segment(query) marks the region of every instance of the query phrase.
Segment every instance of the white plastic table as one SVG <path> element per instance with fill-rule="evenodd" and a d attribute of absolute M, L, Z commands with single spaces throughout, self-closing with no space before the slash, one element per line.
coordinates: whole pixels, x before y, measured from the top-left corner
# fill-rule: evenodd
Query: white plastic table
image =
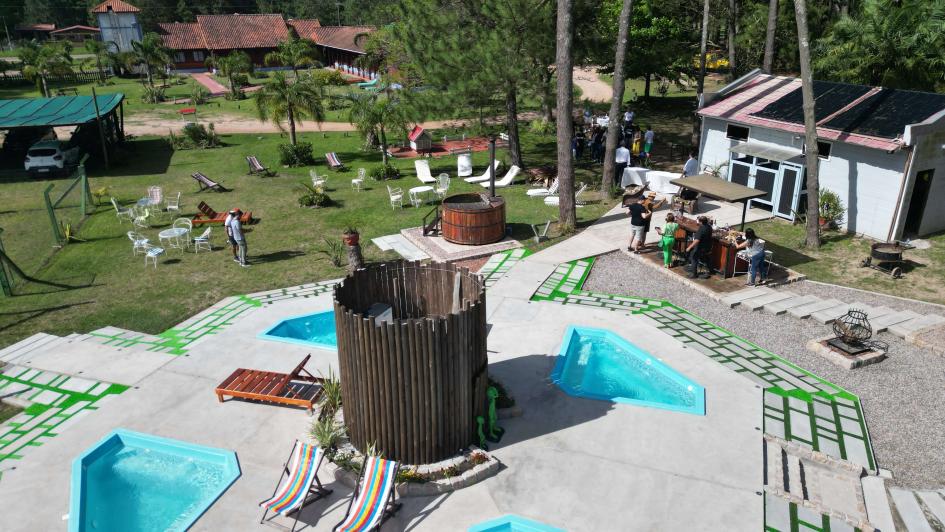
<path fill-rule="evenodd" d="M 428 201 L 428 196 L 431 191 L 432 193 L 434 189 L 432 186 L 424 185 L 411 188 L 408 191 L 411 203 L 416 207 L 418 207 L 422 204 Z"/>
<path fill-rule="evenodd" d="M 180 249 L 182 253 L 184 246 L 180 240 L 187 235 L 189 231 L 185 228 L 179 227 L 177 228 L 171 228 L 160 231 L 158 235 L 160 242 L 170 248 L 175 248 Z"/>
<path fill-rule="evenodd" d="M 647 168 L 641 167 L 626 167 L 621 178 L 621 186 L 625 188 L 629 186 L 636 185 L 642 186 L 647 184 L 647 174 L 651 171 Z"/>

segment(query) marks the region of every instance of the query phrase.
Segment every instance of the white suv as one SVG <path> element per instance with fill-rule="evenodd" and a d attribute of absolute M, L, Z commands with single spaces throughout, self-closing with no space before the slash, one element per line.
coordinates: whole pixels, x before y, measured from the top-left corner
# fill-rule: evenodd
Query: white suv
<path fill-rule="evenodd" d="M 60 173 L 66 172 L 79 161 L 80 151 L 79 147 L 68 148 L 65 142 L 54 140 L 45 140 L 33 144 L 28 151 L 24 163 L 25 170 L 32 175 Z"/>

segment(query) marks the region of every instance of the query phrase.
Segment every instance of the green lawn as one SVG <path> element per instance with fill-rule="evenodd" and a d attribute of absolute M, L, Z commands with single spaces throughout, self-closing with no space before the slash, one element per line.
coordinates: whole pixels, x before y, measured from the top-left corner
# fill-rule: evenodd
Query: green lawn
<path fill-rule="evenodd" d="M 932 246 L 925 250 L 908 250 L 903 257 L 908 261 L 903 270 L 903 278 L 897 280 L 885 273 L 869 268 L 860 267 L 861 261 L 870 255 L 871 240 L 840 232 L 828 232 L 824 234 L 822 247 L 817 252 L 803 248 L 805 234 L 804 227 L 781 220 L 769 220 L 751 224 L 761 238 L 766 240 L 768 248 L 773 250 L 775 261 L 806 275 L 809 279 L 937 303 L 945 304 L 945 232 L 928 238 Z"/>
<path fill-rule="evenodd" d="M 5 404 L 0 402 L 0 425 L 7 420 L 12 418 L 23 410 L 21 408 Z"/>
<path fill-rule="evenodd" d="M 371 182 L 359 194 L 349 187 L 358 167 L 379 166 L 379 154 L 360 152 L 361 138 L 341 133 L 305 133 L 300 139 L 314 143 L 319 173 L 327 172 L 321 154 L 335 150 L 352 170 L 329 174 L 328 193 L 339 205 L 316 210 L 297 207 L 298 179 L 308 180 L 309 168 L 278 169 L 277 145 L 285 141 L 277 135 L 224 135 L 227 146 L 219 149 L 171 152 L 161 138 L 134 140 L 110 172 L 90 172 L 92 189 L 105 186 L 126 205 L 145 195 L 149 185 L 161 185 L 167 194 L 182 191 L 184 214 L 193 214 L 200 199 L 219 211 L 238 206 L 261 219 L 247 234 L 252 268 L 242 269 L 232 262 L 229 251 L 223 249 L 222 227 L 213 228 L 214 252 L 197 254 L 170 251 L 156 267 L 144 267 L 142 256 L 134 257 L 126 234 L 131 224 L 119 224 L 111 206 L 103 206 L 82 225 L 79 237 L 84 239 L 52 254 L 50 226 L 42 205 L 41 192 L 50 183 L 56 184 L 54 195 L 65 187 L 65 180 L 41 181 L 13 178 L 0 180 L 5 201 L 0 210 L 3 243 L 9 255 L 28 272 L 45 281 L 83 288 L 65 289 L 34 283 L 21 283 L 14 298 L 0 298 L 0 347 L 39 331 L 61 334 L 89 331 L 109 324 L 146 333 L 159 333 L 226 296 L 300 284 L 342 276 L 344 269 L 333 267 L 323 252 L 324 238 L 339 239 L 344 225 L 353 224 L 361 230 L 366 260 L 392 259 L 370 243 L 369 239 L 419 225 L 432 206 L 391 210 L 385 183 Z M 557 218 L 557 209 L 524 194 L 525 184 L 501 190 L 508 203 L 508 219 L 514 236 L 531 244 L 529 224 Z M 554 160 L 554 137 L 525 136 L 523 150 L 530 165 L 548 164 Z M 263 163 L 277 168 L 280 176 L 266 179 L 246 175 L 245 155 L 256 154 Z M 199 170 L 234 190 L 228 193 L 196 192 L 197 184 L 188 176 Z M 404 177 L 389 184 L 406 189 L 418 185 L 411 160 L 399 160 L 394 163 L 404 171 Z M 577 210 L 581 226 L 599 217 L 611 204 L 593 204 Z M 433 174 L 445 171 L 455 175 L 455 157 L 432 160 Z M 453 180 L 452 191 L 483 190 L 480 186 Z M 579 179 L 598 181 L 598 172 L 582 167 L 577 170 Z M 483 169 L 489 155 L 485 152 L 473 154 L 477 172 Z M 171 219 L 145 233 L 152 240 Z M 560 239 L 557 235 L 542 248 Z"/>

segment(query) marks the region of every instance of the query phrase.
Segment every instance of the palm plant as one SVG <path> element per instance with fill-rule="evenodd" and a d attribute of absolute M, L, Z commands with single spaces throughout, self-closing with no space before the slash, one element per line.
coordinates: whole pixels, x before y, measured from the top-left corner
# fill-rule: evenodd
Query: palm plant
<path fill-rule="evenodd" d="M 315 82 L 305 79 L 300 79 L 290 84 L 284 72 L 275 72 L 271 78 L 254 95 L 259 119 L 263 121 L 271 120 L 281 131 L 285 131 L 283 124 L 283 119 L 287 120 L 290 143 L 296 146 L 296 123 L 308 118 L 320 124 L 325 118 L 319 87 Z"/>
<path fill-rule="evenodd" d="M 276 50 L 267 54 L 264 59 L 267 65 L 276 65 L 289 66 L 293 71 L 295 79 L 298 79 L 298 72 L 299 68 L 310 67 L 318 64 L 318 53 L 313 44 L 309 41 L 300 39 L 292 35 L 288 40 L 279 43 Z"/>
<path fill-rule="evenodd" d="M 388 166 L 388 151 L 387 132 L 404 135 L 416 117 L 412 106 L 407 102 L 389 91 L 384 93 L 354 94 L 348 97 L 352 103 L 348 118 L 349 122 L 354 125 L 359 132 L 367 138 L 376 138 L 380 145 L 384 169 Z"/>
<path fill-rule="evenodd" d="M 105 68 L 115 63 L 116 59 L 117 45 L 113 42 L 109 42 L 91 39 L 85 41 L 85 49 L 92 57 L 88 58 L 82 65 L 94 65 L 98 71 L 102 82 L 106 81 L 106 73 Z"/>
<path fill-rule="evenodd" d="M 147 33 L 141 41 L 132 41 L 132 52 L 136 64 L 144 67 L 146 73 L 148 85 L 154 88 L 153 77 L 153 70 L 156 68 L 161 68 L 171 62 L 170 51 L 164 45 L 160 36 L 155 33 Z"/>
<path fill-rule="evenodd" d="M 215 56 L 208 59 L 207 64 L 218 69 L 221 75 L 227 78 L 230 92 L 233 99 L 239 99 L 242 93 L 236 82 L 237 75 L 251 72 L 253 67 L 250 56 L 246 52 L 240 51 L 236 51 L 224 56 Z"/>
<path fill-rule="evenodd" d="M 34 42 L 21 54 L 20 58 L 23 65 L 22 72 L 27 79 L 36 80 L 44 97 L 49 97 L 48 80 L 49 75 L 63 75 L 72 73 L 71 45 L 67 42 L 48 42 L 40 46 Z"/>

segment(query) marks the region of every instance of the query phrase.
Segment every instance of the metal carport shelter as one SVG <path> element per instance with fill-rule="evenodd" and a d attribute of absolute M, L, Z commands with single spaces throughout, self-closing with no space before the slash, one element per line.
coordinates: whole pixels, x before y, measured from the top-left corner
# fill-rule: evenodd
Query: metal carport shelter
<path fill-rule="evenodd" d="M 754 198 L 765 196 L 766 192 L 722 179 L 709 174 L 700 174 L 693 176 L 674 179 L 669 182 L 677 186 L 699 192 L 706 196 L 711 198 L 734 203 L 739 202 L 743 203 L 741 223 L 741 229 L 744 229 L 748 201 Z"/>

